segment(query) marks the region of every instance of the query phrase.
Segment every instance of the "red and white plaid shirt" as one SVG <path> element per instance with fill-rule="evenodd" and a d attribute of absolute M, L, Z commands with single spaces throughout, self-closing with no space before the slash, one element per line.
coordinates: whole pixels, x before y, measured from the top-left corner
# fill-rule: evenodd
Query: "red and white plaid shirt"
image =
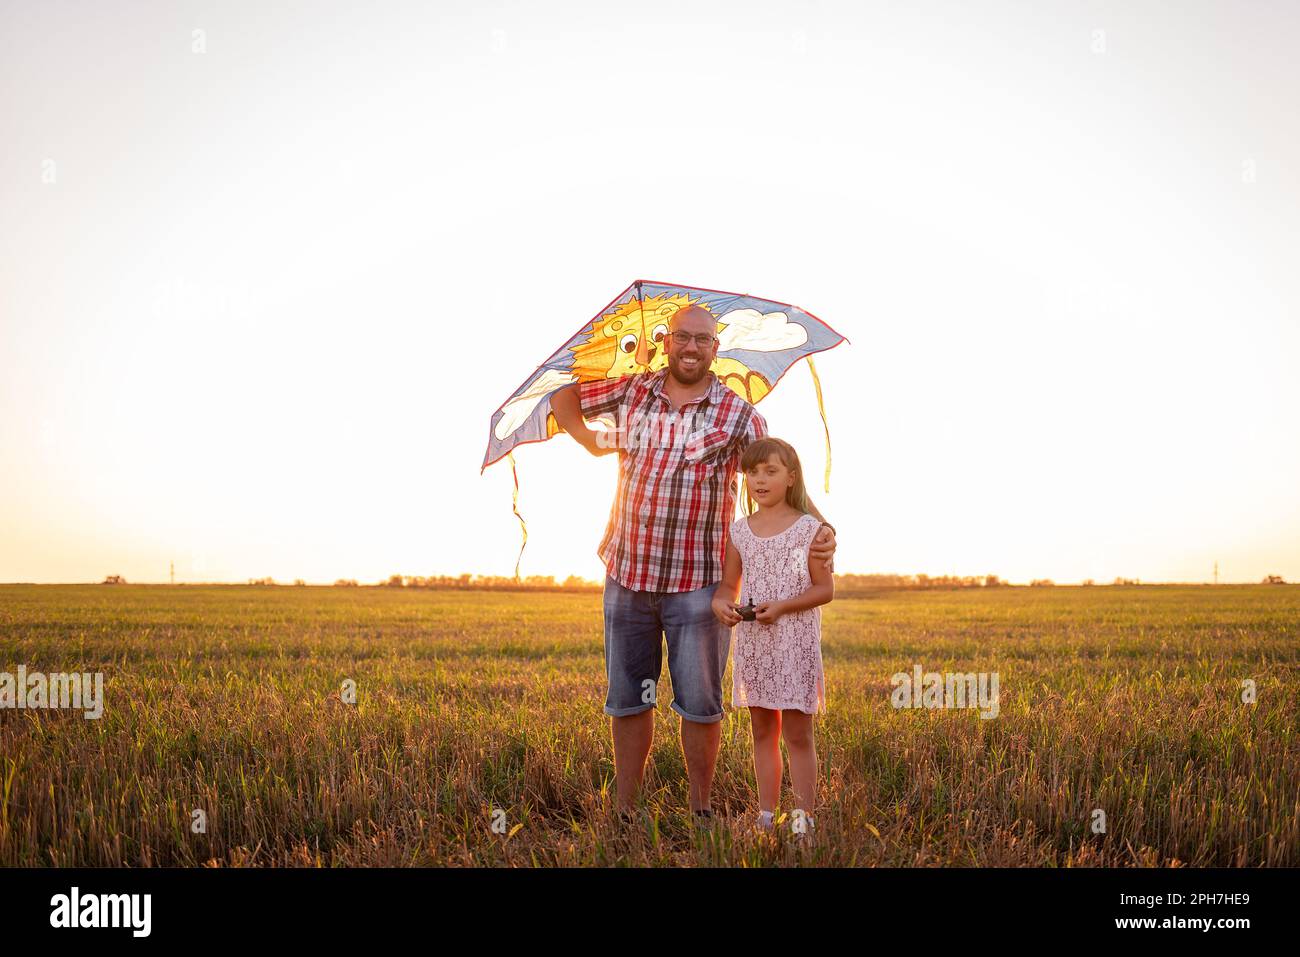
<path fill-rule="evenodd" d="M 612 379 L 583 382 L 579 387 L 580 408 L 585 419 L 613 414 L 621 429 L 609 436 L 619 448 L 619 481 L 609 521 L 598 550 L 611 578 L 634 591 L 687 592 L 720 582 L 729 527 L 734 517 L 741 453 L 750 442 L 768 435 L 766 422 L 752 405 L 723 384 L 711 370 L 712 385 L 704 395 L 689 401 L 675 412 L 662 389 L 669 371 L 665 368 Z"/>

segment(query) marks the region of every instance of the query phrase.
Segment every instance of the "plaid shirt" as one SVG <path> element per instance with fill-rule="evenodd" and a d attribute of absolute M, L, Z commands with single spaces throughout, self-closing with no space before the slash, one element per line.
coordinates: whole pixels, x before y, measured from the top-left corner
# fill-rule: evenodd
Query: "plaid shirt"
<path fill-rule="evenodd" d="M 610 576 L 633 591 L 685 592 L 720 582 L 729 527 L 734 515 L 740 458 L 749 442 L 768 435 L 766 422 L 750 403 L 722 383 L 712 371 L 709 391 L 675 411 L 663 390 L 668 369 L 581 383 L 578 392 L 584 418 L 612 414 L 621 428 L 611 436 L 619 449 L 619 483 L 606 530 L 598 550 Z"/>

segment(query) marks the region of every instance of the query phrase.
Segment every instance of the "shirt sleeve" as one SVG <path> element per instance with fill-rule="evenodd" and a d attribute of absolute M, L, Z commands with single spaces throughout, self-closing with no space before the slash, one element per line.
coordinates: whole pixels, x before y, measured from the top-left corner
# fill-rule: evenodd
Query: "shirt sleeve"
<path fill-rule="evenodd" d="M 744 433 L 739 442 L 739 449 L 741 453 L 750 443 L 759 439 L 770 437 L 765 419 L 755 410 L 751 414 Z"/>
<path fill-rule="evenodd" d="M 633 376 L 623 376 L 615 379 L 604 379 L 580 382 L 578 389 L 581 413 L 585 418 L 592 418 L 600 415 L 617 411 L 626 395 Z"/>

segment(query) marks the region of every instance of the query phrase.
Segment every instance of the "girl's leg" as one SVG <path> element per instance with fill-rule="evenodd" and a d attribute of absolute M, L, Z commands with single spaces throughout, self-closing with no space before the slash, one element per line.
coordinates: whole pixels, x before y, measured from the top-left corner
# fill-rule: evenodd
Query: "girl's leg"
<path fill-rule="evenodd" d="M 813 815 L 816 802 L 817 760 L 813 732 L 813 715 L 797 710 L 786 710 L 781 713 L 781 730 L 789 753 L 791 782 L 795 808 L 804 810 L 809 816 Z"/>
<path fill-rule="evenodd" d="M 780 741 L 782 722 L 782 712 L 759 707 L 750 707 L 754 754 L 755 772 L 761 810 L 774 812 L 781 789 L 782 764 L 780 752 Z"/>

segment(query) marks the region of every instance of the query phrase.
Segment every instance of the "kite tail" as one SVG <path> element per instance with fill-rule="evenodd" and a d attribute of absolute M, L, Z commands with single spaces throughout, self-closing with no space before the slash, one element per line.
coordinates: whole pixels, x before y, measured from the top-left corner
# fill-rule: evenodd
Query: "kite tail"
<path fill-rule="evenodd" d="M 511 466 L 514 483 L 512 506 L 515 516 L 520 520 L 523 541 L 517 558 L 515 570 L 515 580 L 519 581 L 519 565 L 527 540 L 527 531 L 525 522 L 517 507 L 519 486 L 515 463 L 512 452 L 507 454 Z"/>
<path fill-rule="evenodd" d="M 830 493 L 831 455 L 831 444 L 820 381 L 811 355 L 806 358 L 810 370 L 817 397 L 818 405 L 825 433 L 826 455 L 824 481 L 824 491 Z"/>

